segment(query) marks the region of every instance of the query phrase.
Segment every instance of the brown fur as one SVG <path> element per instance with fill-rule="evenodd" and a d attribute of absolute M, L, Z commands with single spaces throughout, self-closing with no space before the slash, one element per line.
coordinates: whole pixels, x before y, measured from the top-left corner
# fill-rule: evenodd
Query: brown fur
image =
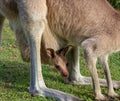
<path fill-rule="evenodd" d="M 43 79 L 42 74 L 41 62 L 40 53 L 44 53 L 42 54 L 41 55 L 44 63 L 50 63 L 49 60 L 49 59 L 46 53 L 46 46 L 50 48 L 54 48 L 54 50 L 57 50 L 59 47 L 58 43 L 57 45 L 57 40 L 55 40 L 54 36 L 47 31 L 51 31 L 46 27 L 49 25 L 46 25 L 46 19 L 45 17 L 47 9 L 45 4 L 46 4 L 45 0 L 30 0 L 32 1 L 26 0 L 1 0 L 0 3 L 0 41 L 1 39 L 1 33 L 3 25 L 4 19 L 6 18 L 9 20 L 11 28 L 12 28 L 16 35 L 17 41 L 19 45 L 19 48 L 21 52 L 21 54 L 24 60 L 29 61 L 29 58 L 31 58 L 30 79 L 30 87 L 29 92 L 33 94 L 31 95 L 37 95 L 49 97 L 53 97 L 60 100 L 65 101 L 69 100 L 74 101 L 81 101 L 80 99 L 71 95 L 52 89 L 46 87 Z M 66 69 L 62 68 L 64 76 L 68 76 L 68 73 L 64 71 Z M 56 59 L 59 61 L 58 62 L 63 59 L 61 57 Z M 43 30 L 45 34 L 41 37 Z M 42 45 L 42 49 L 41 47 L 41 43 Z M 58 57 L 59 57 L 58 55 L 60 54 L 57 54 Z M 53 43 L 55 44 L 50 44 Z M 42 43 L 41 42 L 42 39 Z"/>
<path fill-rule="evenodd" d="M 79 81 L 81 77 L 80 78 L 79 69 L 79 50 L 78 50 L 81 43 L 82 43 L 82 48 L 83 46 L 85 52 L 86 58 L 90 72 L 93 82 L 95 90 L 96 99 L 100 100 L 104 100 L 106 99 L 101 93 L 96 67 L 95 65 L 96 63 L 97 58 L 100 58 L 102 64 L 105 69 L 106 74 L 109 88 L 108 95 L 113 97 L 118 95 L 114 92 L 112 83 L 111 82 L 110 74 L 107 62 L 107 56 L 113 52 L 119 50 L 120 42 L 119 44 L 120 21 L 119 16 L 120 18 L 120 14 L 111 7 L 107 0 L 38 0 L 31 0 L 31 2 L 28 1 L 30 0 L 23 1 L 25 0 L 13 0 L 13 4 L 17 4 L 17 8 L 19 9 L 14 11 L 14 7 L 10 6 L 7 7 L 6 4 L 11 6 L 11 0 L 3 0 L 0 2 L 0 6 L 1 14 L 10 20 L 10 22 L 13 28 L 16 33 L 16 36 L 20 34 L 25 32 L 27 38 L 30 46 L 31 56 L 31 66 L 34 68 L 31 68 L 31 83 L 30 92 L 35 93 L 37 93 L 45 87 L 41 72 L 41 63 L 40 54 L 41 45 L 40 45 L 42 34 L 45 30 L 47 28 L 50 28 L 51 33 L 56 37 L 57 43 L 60 48 L 68 44 L 72 44 L 74 47 L 69 53 L 68 57 L 69 67 L 68 69 L 70 74 L 69 79 L 70 80 L 72 80 Z M 23 44 L 21 44 L 20 49 L 24 48 Z M 19 38 L 17 38 L 19 44 L 21 42 Z M 17 25 L 19 29 L 15 30 Z M 42 85 L 40 89 L 38 84 Z M 52 96 L 50 92 L 48 95 Z M 50 27 L 47 27 L 47 22 L 49 26 Z M 19 18 L 17 14 L 17 12 L 19 14 Z M 22 22 L 18 24 L 17 22 Z M 21 30 L 20 29 L 25 29 L 23 30 L 25 31 Z M 51 89 L 47 90 L 49 92 L 50 90 Z M 47 16 L 46 14 L 47 11 Z M 22 42 L 25 43 L 27 42 Z M 26 44 L 25 47 L 27 46 Z M 38 81 L 35 80 L 37 79 Z M 34 84 L 36 83 L 37 85 Z"/>
<path fill-rule="evenodd" d="M 49 29 L 50 28 L 46 28 L 46 29 L 43 35 L 41 45 L 42 49 L 41 47 L 41 62 L 44 64 L 50 64 L 51 66 L 51 60 L 50 60 L 48 55 L 47 54 L 46 50 L 47 48 L 51 48 L 55 50 L 59 49 L 59 46 L 56 39 L 55 38 L 51 33 Z M 26 39 L 24 35 L 23 33 L 23 36 L 21 36 L 17 34 L 16 33 L 17 42 L 19 40 L 18 44 L 19 44 L 20 49 L 22 58 L 24 59 L 22 60 L 29 62 L 30 60 L 30 51 L 27 40 Z M 23 38 L 25 38 L 25 39 L 23 39 L 27 41 L 23 41 L 22 42 Z"/>
<path fill-rule="evenodd" d="M 54 34 L 62 40 L 69 44 L 70 43 L 76 46 L 80 45 L 82 42 L 82 47 L 84 48 L 86 59 L 88 66 L 93 82 L 94 89 L 97 101 L 98 100 L 104 100 L 107 98 L 102 95 L 98 79 L 98 76 L 96 68 L 96 61 L 99 57 L 103 66 L 108 84 L 108 95 L 112 97 L 118 97 L 118 94 L 115 93 L 113 87 L 111 80 L 111 77 L 108 64 L 107 61 L 108 55 L 119 50 L 120 50 L 120 44 L 119 40 L 120 34 L 120 15 L 117 11 L 113 9 L 107 1 L 108 0 L 77 0 L 77 4 L 75 0 L 65 0 L 47 0 L 48 13 L 47 16 L 48 23 L 53 34 Z"/>

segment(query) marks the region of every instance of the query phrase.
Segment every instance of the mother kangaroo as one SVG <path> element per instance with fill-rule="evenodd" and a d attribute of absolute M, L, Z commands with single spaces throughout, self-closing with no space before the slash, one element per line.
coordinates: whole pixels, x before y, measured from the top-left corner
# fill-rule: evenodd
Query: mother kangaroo
<path fill-rule="evenodd" d="M 64 43 L 71 44 L 75 47 L 74 52 L 70 52 L 71 55 L 68 55 L 69 69 L 74 69 L 74 70 L 70 72 L 70 70 L 69 71 L 70 74 L 74 75 L 74 78 L 76 75 L 76 79 L 79 79 L 79 75 L 78 77 L 77 74 L 78 72 L 75 71 L 79 71 L 79 64 L 77 60 L 79 52 L 78 48 L 81 44 L 84 49 L 85 55 L 85 56 L 89 71 L 92 78 L 94 91 L 96 100 L 107 100 L 107 99 L 102 93 L 100 88 L 100 84 L 99 84 L 97 71 L 96 67 L 96 63 L 97 59 L 100 59 L 103 67 L 104 67 L 105 74 L 107 79 L 108 89 L 108 96 L 113 97 L 119 97 L 119 95 L 114 92 L 113 86 L 109 69 L 108 62 L 107 64 L 108 56 L 112 53 L 120 50 L 120 44 L 119 40 L 120 34 L 120 13 L 115 10 L 108 2 L 107 0 L 56 0 L 46 0 L 48 9 L 47 18 L 48 24 L 52 33 L 53 34 L 57 36 L 60 41 Z M 76 62 L 72 62 L 76 60 Z"/>
<path fill-rule="evenodd" d="M 55 49 L 61 49 L 59 48 L 66 46 L 64 45 L 70 44 L 74 46 L 72 50 L 68 53 L 68 60 L 69 64 L 68 68 L 70 76 L 69 75 L 69 80 L 74 82 L 75 83 L 80 82 L 80 81 L 84 84 L 86 84 L 87 80 L 90 84 L 90 78 L 83 77 L 80 75 L 79 64 L 79 47 L 84 41 L 97 36 L 102 37 L 104 37 L 102 35 L 107 32 L 113 33 L 114 32 L 110 30 L 113 24 L 116 25 L 115 22 L 117 19 L 118 23 L 119 21 L 120 20 L 115 18 L 119 16 L 118 12 L 113 9 L 106 0 L 53 0 L 1 0 L 0 3 L 0 20 L 1 18 L 0 23 L 1 23 L 0 27 L 2 28 L 2 24 L 4 20 L 4 18 L 7 18 L 10 22 L 11 27 L 15 31 L 16 35 L 20 48 L 21 52 L 25 52 L 21 49 L 27 47 L 22 44 L 20 44 L 21 42 L 26 43 L 28 43 L 24 39 L 26 36 L 30 49 L 31 62 L 30 75 L 30 87 L 29 91 L 33 94 L 36 94 L 44 96 L 49 96 L 54 97 L 63 101 L 79 101 L 80 99 L 56 90 L 50 89 L 46 87 L 42 76 L 41 65 L 41 59 L 40 54 L 42 49 L 41 46 L 42 34 L 45 39 L 45 40 L 49 38 L 44 37 L 47 28 L 49 28 L 51 33 L 56 39 L 55 44 L 57 41 L 58 47 Z M 98 94 L 95 90 L 96 98 L 96 99 L 101 100 L 105 99 L 104 98 L 99 90 Z M 117 82 L 117 83 L 114 83 L 114 87 L 118 87 Z M 93 45 L 93 49 L 94 51 L 97 47 Z M 23 37 L 24 37 L 23 40 L 18 36 Z M 98 80 L 94 82 L 98 83 Z M 91 73 L 92 77 L 94 76 Z M 95 80 L 94 78 L 91 79 Z M 53 43 L 54 45 L 54 40 Z"/>

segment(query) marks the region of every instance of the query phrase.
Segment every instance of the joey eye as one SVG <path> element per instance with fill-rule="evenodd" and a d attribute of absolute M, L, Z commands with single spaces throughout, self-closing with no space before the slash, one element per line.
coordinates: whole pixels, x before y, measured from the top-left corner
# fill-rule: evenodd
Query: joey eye
<path fill-rule="evenodd" d="M 70 63 L 66 63 L 66 66 L 70 65 L 68 64 Z"/>
<path fill-rule="evenodd" d="M 55 65 L 56 68 L 59 69 L 59 65 Z"/>

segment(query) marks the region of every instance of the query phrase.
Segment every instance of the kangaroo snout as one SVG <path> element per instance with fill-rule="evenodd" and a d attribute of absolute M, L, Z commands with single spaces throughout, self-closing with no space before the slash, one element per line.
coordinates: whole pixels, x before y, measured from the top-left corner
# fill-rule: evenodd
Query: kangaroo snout
<path fill-rule="evenodd" d="M 66 57 L 67 52 L 73 47 L 70 45 L 68 45 L 68 46 L 61 49 L 57 51 L 56 51 L 53 49 L 49 48 L 46 50 L 48 55 L 51 59 L 54 65 L 57 69 L 58 71 L 59 69 L 59 71 L 63 77 L 67 77 L 65 78 L 69 77 L 69 73 L 67 69 L 68 65 Z"/>
<path fill-rule="evenodd" d="M 63 67 L 57 65 L 55 66 L 58 71 L 60 71 L 61 75 L 62 76 L 66 78 L 70 77 L 69 76 L 69 73 L 66 67 L 67 66 Z"/>

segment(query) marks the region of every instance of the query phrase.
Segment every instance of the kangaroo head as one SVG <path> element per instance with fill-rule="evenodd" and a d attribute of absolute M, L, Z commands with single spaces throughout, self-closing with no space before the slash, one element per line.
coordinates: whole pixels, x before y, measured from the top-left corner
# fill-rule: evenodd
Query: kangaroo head
<path fill-rule="evenodd" d="M 67 77 L 69 76 L 69 73 L 67 69 L 68 64 L 67 61 L 66 56 L 67 52 L 72 48 L 70 45 L 57 51 L 54 51 L 54 49 L 48 48 L 47 49 L 47 53 L 48 55 L 51 59 L 54 65 L 60 72 L 62 76 Z"/>

